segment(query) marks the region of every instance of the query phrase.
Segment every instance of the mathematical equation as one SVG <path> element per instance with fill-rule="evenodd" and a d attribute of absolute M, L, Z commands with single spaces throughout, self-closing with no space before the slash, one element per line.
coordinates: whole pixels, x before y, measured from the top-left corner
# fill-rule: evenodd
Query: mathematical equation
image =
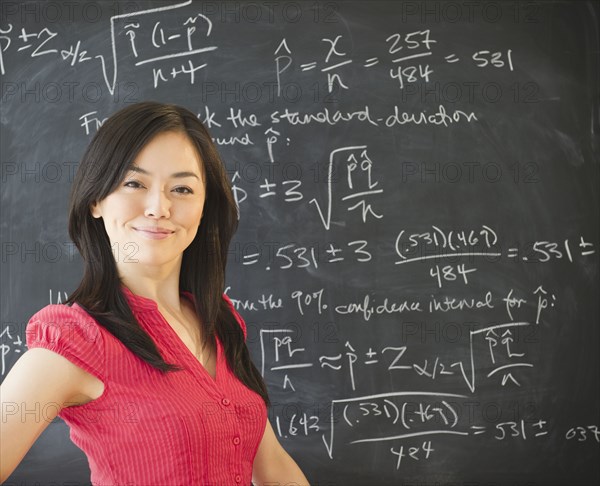
<path fill-rule="evenodd" d="M 521 246 L 517 244 L 504 249 L 498 244 L 483 251 L 479 248 L 473 246 L 461 249 L 455 248 L 451 251 L 442 246 L 425 243 L 419 246 L 415 243 L 399 243 L 405 232 L 403 229 L 395 241 L 396 254 L 400 257 L 393 264 L 401 265 L 429 260 L 434 261 L 428 269 L 428 274 L 435 282 L 438 288 L 455 281 L 468 285 L 473 273 L 478 270 L 474 265 L 460 264 L 439 265 L 436 261 L 464 259 L 471 261 L 478 259 L 485 261 L 497 262 L 503 259 L 519 261 L 532 264 L 543 263 L 550 263 L 562 260 L 574 263 L 576 258 L 587 258 L 595 254 L 597 245 L 580 235 L 574 243 L 569 237 L 561 242 L 541 240 L 528 243 Z M 337 242 L 317 242 L 308 246 L 293 242 L 286 244 L 271 242 L 244 244 L 233 242 L 231 252 L 244 265 L 262 265 L 267 270 L 274 268 L 281 270 L 300 268 L 318 268 L 323 265 L 340 263 L 344 261 L 354 263 L 367 263 L 377 258 L 380 253 L 372 248 L 370 242 L 364 238 L 341 244 Z M 359 202 L 362 206 L 361 217 L 363 221 L 371 215 L 380 216 L 373 213 L 371 204 L 363 199 Z M 449 233 L 467 233 L 463 230 L 449 230 Z M 330 221 L 331 212 L 326 213 L 326 219 Z M 318 206 L 319 216 L 323 215 Z M 354 204 L 353 209 L 359 207 Z"/>
<path fill-rule="evenodd" d="M 97 46 L 86 45 L 81 39 L 71 45 L 59 45 L 59 34 L 46 27 L 36 31 L 10 23 L 0 27 L 0 73 L 5 75 L 4 53 L 10 49 L 29 54 L 33 58 L 52 55 L 73 67 L 83 63 L 96 62 L 111 96 L 116 94 L 119 60 L 133 59 L 133 67 L 152 66 L 150 79 L 154 88 L 183 76 L 194 86 L 198 71 L 207 68 L 211 54 L 219 48 L 212 40 L 214 26 L 210 16 L 199 12 L 177 15 L 177 10 L 191 5 L 191 0 L 183 3 L 114 15 L 106 22 L 110 32 L 111 56 L 97 53 Z M 434 46 L 441 43 L 433 39 L 431 29 L 393 33 L 382 40 L 381 50 L 386 50 L 385 56 L 373 56 L 359 61 L 348 54 L 348 50 L 356 41 L 347 41 L 348 34 L 331 35 L 320 39 L 314 50 L 325 44 L 323 61 L 300 62 L 300 72 L 319 70 L 325 77 L 327 93 L 350 89 L 347 77 L 356 76 L 357 65 L 367 70 L 381 64 L 389 68 L 389 76 L 402 90 L 408 83 L 429 82 L 434 71 L 426 61 L 434 54 Z M 274 50 L 273 69 L 277 87 L 277 96 L 281 96 L 286 88 L 281 78 L 295 70 L 294 42 L 283 37 Z M 468 61 L 478 68 L 507 69 L 514 72 L 513 50 L 481 49 L 468 53 Z M 462 57 L 452 52 L 446 52 L 434 62 L 452 64 L 465 61 Z"/>
<path fill-rule="evenodd" d="M 29 52 L 31 58 L 52 55 L 73 66 L 92 61 L 97 63 L 105 83 L 111 95 L 115 95 L 118 75 L 118 58 L 126 55 L 122 43 L 127 45 L 127 55 L 134 56 L 134 67 L 187 57 L 187 63 L 180 64 L 178 69 L 173 65 L 169 71 L 162 68 L 153 68 L 152 77 L 155 88 L 160 81 L 164 82 L 185 74 L 193 85 L 196 71 L 206 67 L 206 63 L 196 66 L 190 57 L 217 49 L 216 45 L 206 45 L 205 39 L 211 35 L 212 23 L 208 17 L 200 13 L 189 16 L 182 19 L 174 15 L 164 15 L 164 12 L 190 5 L 191 1 L 168 6 L 110 16 L 111 56 L 91 53 L 98 46 L 88 47 L 80 40 L 68 46 L 57 46 L 58 33 L 46 27 L 35 32 L 22 27 L 18 32 L 16 26 L 10 23 L 0 30 L 0 63 L 1 73 L 5 75 L 5 69 L 3 52 L 13 48 L 18 52 Z M 147 26 L 142 24 L 142 19 L 147 21 Z M 154 15 L 154 20 L 148 20 L 149 16 Z"/>
<path fill-rule="evenodd" d="M 370 68 L 377 65 L 381 62 L 386 66 L 395 66 L 389 69 L 390 78 L 397 81 L 399 89 L 403 89 L 407 83 L 424 82 L 428 83 L 434 71 L 429 65 L 419 61 L 433 55 L 432 44 L 438 44 L 437 40 L 431 39 L 431 29 L 426 29 L 405 33 L 396 32 L 386 38 L 388 58 L 383 59 L 377 56 L 365 59 L 362 68 Z M 355 71 L 349 71 L 350 67 L 356 65 L 355 60 L 350 58 L 346 51 L 344 36 L 341 34 L 331 38 L 325 37 L 320 40 L 328 47 L 320 72 L 326 75 L 326 86 L 329 93 L 343 89 L 349 90 L 348 81 L 344 82 L 344 71 L 352 76 L 356 75 Z M 514 71 L 511 48 L 504 51 L 481 50 L 471 53 L 470 60 L 478 68 L 490 67 L 507 69 Z M 285 37 L 274 51 L 277 76 L 278 92 L 281 92 L 281 79 L 286 70 L 292 66 L 294 58 Z M 308 71 L 319 68 L 317 60 L 300 64 L 301 71 Z M 460 62 L 461 58 L 454 53 L 449 53 L 443 57 L 443 62 L 452 63 Z"/>
<path fill-rule="evenodd" d="M 403 344 L 374 347 L 359 346 L 347 340 L 340 351 L 330 354 L 323 354 L 314 359 L 306 359 L 306 349 L 294 340 L 294 329 L 260 329 L 261 369 L 263 377 L 267 371 L 271 380 L 278 380 L 283 390 L 296 391 L 293 378 L 288 373 L 293 372 L 295 377 L 301 377 L 300 370 L 320 369 L 334 374 L 330 380 L 339 381 L 338 373 L 344 373 L 346 381 L 354 392 L 362 381 L 366 386 L 381 372 L 403 373 L 410 372 L 425 379 L 438 380 L 448 376 L 457 376 L 472 393 L 476 390 L 476 368 L 486 369 L 485 379 L 492 380 L 503 387 L 509 385 L 521 387 L 518 370 L 533 368 L 534 364 L 527 359 L 527 345 L 538 341 L 533 326 L 526 322 L 512 322 L 468 331 L 469 348 L 463 359 L 446 361 L 437 356 L 414 359 L 411 346 Z M 450 330 L 447 326 L 443 330 L 429 331 L 431 339 L 460 345 L 462 329 L 455 323 Z M 417 335 L 416 325 L 411 325 L 410 331 L 405 332 L 407 336 Z M 521 328 L 526 328 L 527 335 Z"/>
<path fill-rule="evenodd" d="M 292 411 L 276 409 L 273 415 L 276 432 L 281 439 L 320 436 L 330 459 L 334 459 L 335 453 L 339 447 L 382 442 L 391 442 L 390 451 L 395 469 L 399 469 L 404 459 L 410 460 L 429 459 L 436 438 L 446 435 L 461 437 L 485 436 L 499 442 L 513 440 L 544 440 L 555 427 L 548 419 L 532 416 L 526 419 L 517 417 L 519 410 L 513 410 L 515 417 L 511 420 L 503 419 L 504 411 L 500 410 L 497 403 L 470 402 L 465 395 L 435 392 L 405 391 L 331 400 L 326 407 L 310 410 L 294 407 Z M 562 432 L 564 440 L 600 445 L 600 430 L 597 424 L 575 425 Z M 434 437 L 414 445 L 410 445 L 424 437 Z M 475 411 L 481 412 L 481 417 L 476 416 Z"/>

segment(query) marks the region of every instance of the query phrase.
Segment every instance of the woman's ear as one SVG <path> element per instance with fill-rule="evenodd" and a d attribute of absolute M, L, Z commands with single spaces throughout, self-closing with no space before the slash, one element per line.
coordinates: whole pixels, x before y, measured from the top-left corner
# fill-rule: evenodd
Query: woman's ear
<path fill-rule="evenodd" d="M 100 218 L 101 216 L 101 212 L 98 203 L 93 203 L 90 207 L 90 212 L 94 218 Z"/>

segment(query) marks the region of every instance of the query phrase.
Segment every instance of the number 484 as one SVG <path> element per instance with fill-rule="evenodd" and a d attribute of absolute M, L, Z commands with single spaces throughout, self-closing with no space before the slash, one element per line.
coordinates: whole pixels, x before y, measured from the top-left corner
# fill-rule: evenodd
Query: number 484
<path fill-rule="evenodd" d="M 464 284 L 468 284 L 468 274 L 477 271 L 473 268 L 467 269 L 463 263 L 459 265 L 449 265 L 441 267 L 436 265 L 430 269 L 430 276 L 436 279 L 438 284 L 438 287 L 441 288 L 443 283 L 447 281 L 454 281 L 462 277 Z"/>

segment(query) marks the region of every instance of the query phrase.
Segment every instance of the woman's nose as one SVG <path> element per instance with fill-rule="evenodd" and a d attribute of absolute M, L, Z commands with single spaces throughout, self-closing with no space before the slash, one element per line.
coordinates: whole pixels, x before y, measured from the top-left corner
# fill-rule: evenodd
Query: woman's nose
<path fill-rule="evenodd" d="M 148 217 L 160 218 L 161 217 L 170 217 L 170 212 L 171 202 L 162 189 L 158 189 L 153 191 L 149 191 L 146 203 L 145 215 Z"/>

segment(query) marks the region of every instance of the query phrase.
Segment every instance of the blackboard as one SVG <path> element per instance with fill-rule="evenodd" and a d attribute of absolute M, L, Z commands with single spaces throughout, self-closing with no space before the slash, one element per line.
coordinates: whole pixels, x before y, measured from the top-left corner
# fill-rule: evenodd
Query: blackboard
<path fill-rule="evenodd" d="M 186 105 L 208 125 L 223 157 L 239 204 L 240 225 L 230 249 L 226 291 L 248 324 L 248 345 L 268 384 L 273 404 L 268 414 L 277 436 L 315 485 L 590 485 L 600 483 L 599 271 L 599 66 L 598 7 L 594 2 L 389 2 L 139 2 L 2 2 L 0 29 L 2 202 L 1 371 L 3 378 L 26 348 L 24 331 L 30 315 L 49 303 L 62 303 L 81 278 L 81 261 L 67 234 L 67 197 L 80 156 L 101 122 L 126 104 L 149 99 Z M 86 457 L 70 441 L 65 423 L 56 418 L 5 484 L 90 484 Z"/>

